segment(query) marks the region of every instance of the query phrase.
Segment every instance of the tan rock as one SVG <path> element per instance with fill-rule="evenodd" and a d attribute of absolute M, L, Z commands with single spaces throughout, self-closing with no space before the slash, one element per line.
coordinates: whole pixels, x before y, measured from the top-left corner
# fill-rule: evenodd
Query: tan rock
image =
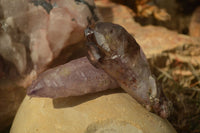
<path fill-rule="evenodd" d="M 187 36 L 188 35 L 178 34 L 177 32 L 169 30 L 163 27 L 150 25 L 148 26 L 141 26 L 139 23 L 135 22 L 133 18 L 135 14 L 128 7 L 110 2 L 105 2 L 102 0 L 98 0 L 95 2 L 99 11 L 101 15 L 105 21 L 115 23 L 120 25 L 124 27 L 128 32 L 132 34 L 138 43 L 143 48 L 145 55 L 146 53 L 147 58 L 151 58 L 152 56 L 160 54 L 164 51 L 171 49 L 173 49 L 184 44 L 200 44 L 200 40 Z"/>
<path fill-rule="evenodd" d="M 196 37 L 200 37 L 200 5 L 194 12 L 192 16 L 191 21 L 189 27 L 189 32 L 190 36 Z"/>
<path fill-rule="evenodd" d="M 145 109 L 132 98 L 128 94 L 124 93 L 116 92 L 116 90 L 107 91 L 78 97 L 74 97 L 59 99 L 54 100 L 46 98 L 31 98 L 27 96 L 24 100 L 19 109 L 14 121 L 11 129 L 11 133 L 63 133 L 122 133 L 173 133 L 177 133 L 167 120 L 162 119 L 156 115 L 149 112 Z"/>

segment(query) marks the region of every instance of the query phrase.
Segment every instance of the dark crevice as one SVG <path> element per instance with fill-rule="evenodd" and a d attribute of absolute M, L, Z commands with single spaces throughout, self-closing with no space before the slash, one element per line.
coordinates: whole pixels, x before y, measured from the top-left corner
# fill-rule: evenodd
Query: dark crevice
<path fill-rule="evenodd" d="M 41 6 L 47 11 L 48 15 L 53 8 L 52 4 L 51 3 L 46 1 L 47 0 L 30 0 L 30 2 L 34 4 L 36 6 Z"/>

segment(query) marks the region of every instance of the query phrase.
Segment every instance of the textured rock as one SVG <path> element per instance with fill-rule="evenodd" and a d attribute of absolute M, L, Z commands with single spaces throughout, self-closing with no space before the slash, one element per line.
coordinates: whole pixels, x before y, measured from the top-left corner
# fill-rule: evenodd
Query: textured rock
<path fill-rule="evenodd" d="M 34 35 L 31 36 L 31 40 L 36 40 L 41 43 L 30 43 L 30 47 L 39 47 L 44 47 L 45 52 L 38 51 L 38 48 L 32 48 L 31 50 L 32 56 L 31 56 L 34 62 L 36 68 L 41 69 L 41 70 L 55 58 L 59 55 L 63 48 L 72 44 L 80 42 L 84 37 L 83 30 L 87 27 L 88 23 L 88 19 L 94 20 L 92 18 L 94 11 L 90 9 L 90 6 L 94 8 L 94 4 L 93 0 L 82 1 L 66 0 L 53 0 L 47 5 L 41 4 L 45 0 L 41 0 L 37 5 L 37 1 L 33 1 L 37 6 L 29 4 L 29 12 L 27 13 L 28 17 L 28 30 L 24 30 L 31 34 L 35 34 L 33 33 L 41 34 L 40 38 Z M 48 9 L 48 13 L 45 9 L 46 5 L 52 9 Z M 42 44 L 44 46 L 38 46 Z"/>
<path fill-rule="evenodd" d="M 35 3 L 39 2 L 43 2 L 46 0 L 32 0 L 35 2 L 31 2 L 31 0 L 0 0 L 0 100 L 0 130 L 4 128 L 10 124 L 22 100 L 25 95 L 25 90 L 21 88 L 26 88 L 31 82 L 33 80 L 30 72 L 33 71 L 38 73 L 45 69 L 50 62 L 56 57 L 65 46 L 76 43 L 83 40 L 84 34 L 83 30 L 88 24 L 87 17 L 92 18 L 92 14 L 87 4 L 85 4 L 80 1 L 75 2 L 74 0 L 53 0 L 50 6 L 54 9 L 46 11 L 45 7 L 49 9 L 48 5 L 39 5 Z M 92 6 L 94 4 L 93 0 L 86 1 Z M 74 51 L 69 48 L 70 53 L 65 53 L 69 55 Z M 9 87 L 5 87 L 7 84 L 11 84 Z M 66 61 L 67 59 L 63 57 L 63 61 Z M 7 82 L 5 84 L 5 79 Z"/>
<path fill-rule="evenodd" d="M 81 27 L 86 27 L 88 24 L 88 18 L 91 19 L 92 15 L 96 15 L 91 13 L 95 13 L 94 0 L 52 0 L 51 3 L 55 3 L 57 6 L 57 7 L 66 9 L 68 10 L 67 12 L 73 16 L 74 20 L 72 21 L 74 21 Z"/>
<path fill-rule="evenodd" d="M 192 17 L 189 28 L 189 34 L 192 36 L 196 37 L 200 37 L 200 7 L 198 7 L 194 12 L 192 16 Z"/>
<path fill-rule="evenodd" d="M 23 73 L 25 71 L 26 67 L 26 51 L 24 45 L 16 43 L 12 43 L 11 38 L 8 34 L 4 33 L 4 34 L 2 33 L 0 37 L 0 54 L 4 59 L 13 63 L 16 67 L 19 73 Z"/>
<path fill-rule="evenodd" d="M 135 22 L 132 18 L 133 16 L 126 7 L 118 5 L 107 3 L 103 5 L 102 1 L 97 1 L 97 5 L 102 9 L 101 11 L 102 15 L 106 21 L 108 21 L 120 24 L 123 26 L 136 37 L 136 39 L 143 48 L 145 53 L 148 57 L 152 57 L 152 55 L 155 55 L 165 50 L 170 49 L 182 44 L 195 42 L 193 43 L 199 44 L 193 39 L 183 35 L 179 35 L 175 32 L 170 31 L 164 28 L 159 27 L 151 28 L 153 26 L 150 26 L 150 30 L 146 30 L 147 28 L 141 26 Z M 27 17 L 24 13 L 28 14 L 27 10 L 31 9 L 30 14 L 40 15 L 37 20 L 33 18 L 36 18 L 32 16 L 32 20 L 34 19 L 35 21 L 31 21 L 30 24 L 32 27 L 35 23 L 35 27 L 29 30 L 36 30 L 41 28 L 43 29 L 47 28 L 46 23 L 49 15 L 49 13 L 47 17 L 47 12 L 40 6 L 33 8 L 28 4 L 26 0 L 14 0 L 16 1 L 10 0 L 0 0 L 0 4 L 8 4 L 2 8 L 8 11 L 4 17 L 9 17 L 14 20 L 15 24 L 22 30 L 27 28 L 28 21 L 31 17 Z M 0 94 L 3 96 L 7 97 L 7 98 L 0 100 L 2 105 L 0 108 L 3 113 L 1 114 L 0 118 L 4 118 L 0 120 L 0 124 L 2 128 L 6 122 L 7 126 L 11 121 L 5 122 L 5 119 L 12 118 L 19 104 L 20 100 L 17 100 L 23 97 L 16 92 L 19 92 L 15 89 L 8 90 L 8 93 L 3 86 L 1 86 Z M 78 34 L 82 31 L 77 28 L 71 34 Z M 74 37 L 70 37 L 69 43 L 74 42 L 72 43 L 76 42 L 70 40 L 77 40 L 76 36 Z M 179 36 L 183 36 L 183 38 L 187 38 L 186 41 L 181 38 L 177 38 L 177 34 Z M 60 1 L 56 0 L 59 2 L 69 2 L 66 0 Z M 170 40 L 165 44 L 165 39 Z M 3 107 L 13 107 L 13 109 L 9 108 L 8 109 Z M 79 13 L 78 11 L 76 16 L 78 19 Z M 89 8 L 86 8 L 86 12 L 88 12 Z M 4 112 L 10 111 L 6 115 Z M 66 6 L 65 5 L 61 3 L 60 5 Z M 81 11 L 82 13 L 81 8 L 77 8 Z M 14 100 L 6 100 L 5 99 L 12 99 Z M 20 1 L 24 2 L 22 5 Z M 71 13 L 75 13 L 72 10 Z M 71 52 L 70 50 L 69 54 L 70 56 Z M 67 60 L 66 58 L 61 60 Z M 173 41 L 175 38 L 176 42 Z M 80 17 L 80 22 L 82 21 Z M 78 4 L 81 5 L 82 3 Z M 154 33 L 157 32 L 157 34 Z M 12 82 L 9 83 L 12 84 Z"/>
<path fill-rule="evenodd" d="M 103 92 L 79 97 L 74 97 L 59 99 L 54 100 L 45 98 L 34 98 L 26 97 L 20 107 L 16 116 L 13 124 L 11 129 L 11 133 L 25 133 L 29 132 L 34 133 L 38 132 L 45 133 L 94 133 L 105 132 L 112 133 L 116 132 L 131 133 L 176 133 L 172 126 L 165 120 L 151 113 L 146 110 L 132 98 L 127 94 L 118 92 L 113 94 L 113 91 L 107 91 Z"/>
<path fill-rule="evenodd" d="M 53 54 L 49 46 L 49 43 L 46 36 L 46 30 L 44 30 L 40 29 L 42 30 L 37 30 L 31 33 L 30 38 L 31 36 L 30 45 L 30 50 L 32 51 L 31 54 L 32 60 L 35 65 L 36 69 L 35 67 L 36 71 L 38 68 L 44 68 L 46 65 L 47 64 L 51 61 L 52 61 L 53 57 Z"/>
<path fill-rule="evenodd" d="M 135 15 L 130 9 L 125 6 L 120 5 L 109 2 L 104 2 L 105 0 L 103 1 L 96 1 L 97 8 L 98 8 L 101 15 L 105 21 L 112 22 L 120 25 L 124 27 L 128 32 L 132 34 L 138 43 L 142 47 L 147 58 L 151 58 L 153 56 L 161 53 L 166 50 L 172 49 L 176 47 L 180 46 L 184 44 L 200 44 L 200 40 L 190 37 L 186 35 L 180 34 L 174 31 L 171 31 L 163 27 L 154 26 L 148 25 L 150 26 L 141 26 L 139 23 L 135 22 L 133 18 Z M 111 13 L 107 13 L 105 10 L 109 11 Z"/>
<path fill-rule="evenodd" d="M 16 1 L 10 0 L 1 0 L 0 3 L 0 4 L 2 7 L 4 12 L 4 16 L 7 17 L 13 16 L 17 17 L 24 14 L 24 12 L 26 12 L 28 8 L 28 1 L 26 0 L 14 0 Z"/>
<path fill-rule="evenodd" d="M 84 30 L 89 23 L 89 19 L 92 23 L 94 21 L 95 11 L 95 6 L 93 0 L 80 1 L 68 0 L 54 0 L 50 1 L 40 0 L 34 0 L 30 1 L 22 0 L 18 0 L 14 1 L 10 0 L 1 0 L 0 3 L 1 13 L 0 30 L 5 33 L 10 35 L 12 39 L 11 43 L 15 43 L 20 41 L 20 38 L 15 39 L 21 32 L 25 34 L 32 42 L 26 41 L 28 42 L 21 44 L 26 45 L 27 52 L 28 50 L 27 56 L 30 56 L 29 53 L 31 53 L 31 57 L 35 69 L 39 71 L 39 72 L 45 69 L 45 68 L 53 59 L 57 57 L 64 48 L 69 45 L 77 43 L 84 39 Z M 27 66 L 19 65 L 14 62 L 15 66 L 20 69 L 20 73 Z M 42 48 L 44 50 L 38 50 L 38 48 Z M 8 31 L 12 29 L 11 33 Z M 13 34 L 12 37 L 10 34 Z"/>
<path fill-rule="evenodd" d="M 50 45 L 51 48 L 53 53 L 57 56 L 62 49 L 66 44 L 65 43 L 70 36 L 70 34 L 73 30 L 73 27 L 75 27 L 75 23 L 72 20 L 72 18 L 64 8 L 55 8 L 50 12 L 49 23 L 48 28 L 47 35 Z"/>

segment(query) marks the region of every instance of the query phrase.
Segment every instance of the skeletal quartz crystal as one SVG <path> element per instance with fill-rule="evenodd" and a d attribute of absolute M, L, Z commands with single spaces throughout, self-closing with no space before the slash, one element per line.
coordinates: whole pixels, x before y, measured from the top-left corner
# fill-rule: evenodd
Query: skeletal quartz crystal
<path fill-rule="evenodd" d="M 63 97 L 74 96 L 83 95 L 88 93 L 92 93 L 105 90 L 108 89 L 117 88 L 118 84 L 103 71 L 92 66 L 86 57 L 82 57 L 82 58 L 77 59 L 63 65 L 50 69 L 39 75 L 39 76 L 32 84 L 28 89 L 28 90 L 27 94 L 31 96 L 44 97 L 56 98 Z"/>
<path fill-rule="evenodd" d="M 41 74 L 33 83 L 28 90 L 28 95 L 33 96 L 37 96 L 52 97 L 52 98 L 73 96 L 96 92 L 104 90 L 111 88 L 116 88 L 119 86 L 127 92 L 140 103 L 149 109 L 153 109 L 154 112 L 165 118 L 169 116 L 171 104 L 165 97 L 162 92 L 161 88 L 157 88 L 156 82 L 152 75 L 150 70 L 149 65 L 144 54 L 142 50 L 133 37 L 122 27 L 118 25 L 110 23 L 102 23 L 100 22 L 96 24 L 94 29 L 89 28 L 85 30 L 85 34 L 87 38 L 88 42 L 87 44 L 90 63 L 86 58 L 81 58 L 70 62 L 62 66 L 58 66 L 57 68 L 51 69 Z M 90 65 L 93 64 L 94 66 Z"/>
<path fill-rule="evenodd" d="M 140 103 L 148 108 L 152 108 L 158 114 L 163 117 L 168 117 L 170 111 L 171 103 L 167 100 L 163 94 L 162 89 L 157 87 L 156 82 L 151 73 L 149 65 L 145 56 L 142 50 L 139 45 L 133 37 L 121 26 L 116 24 L 103 22 L 96 23 L 94 30 L 89 28 L 85 30 L 85 34 L 87 38 L 88 42 L 88 49 L 89 59 L 92 64 L 102 69 L 110 76 L 117 81 L 120 87 L 124 89 L 127 92 Z"/>

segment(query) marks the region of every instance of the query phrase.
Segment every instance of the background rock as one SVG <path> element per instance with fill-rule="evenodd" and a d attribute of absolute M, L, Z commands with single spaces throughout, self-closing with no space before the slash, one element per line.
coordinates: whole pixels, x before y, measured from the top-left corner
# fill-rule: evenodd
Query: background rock
<path fill-rule="evenodd" d="M 96 1 L 97 8 L 98 8 L 100 13 L 104 20 L 108 22 L 112 22 L 123 26 L 128 32 L 132 34 L 138 43 L 143 48 L 145 55 L 146 53 L 147 58 L 151 58 L 152 56 L 157 55 L 161 53 L 166 50 L 172 49 L 176 47 L 180 46 L 184 44 L 200 44 L 200 40 L 190 37 L 186 35 L 180 34 L 174 31 L 171 31 L 163 27 L 148 25 L 150 26 L 142 26 L 134 20 L 135 13 L 131 11 L 131 9 L 125 6 L 117 4 L 104 0 L 105 1 Z"/>
<path fill-rule="evenodd" d="M 193 14 L 192 17 L 190 24 L 189 29 L 190 36 L 196 37 L 200 37 L 200 6 L 197 8 L 196 9 Z"/>
<path fill-rule="evenodd" d="M 45 133 L 92 133 L 105 132 L 112 133 L 116 132 L 131 133 L 161 133 L 177 133 L 170 124 L 169 124 L 167 120 L 162 119 L 156 115 L 149 112 L 145 109 L 132 98 L 128 94 L 120 92 L 114 91 L 108 91 L 99 93 L 91 94 L 79 97 L 72 97 L 54 100 L 46 98 L 34 98 L 26 97 L 20 107 L 16 116 L 13 124 L 11 129 L 11 133 L 25 133 L 29 132 L 34 133 L 38 132 Z"/>
<path fill-rule="evenodd" d="M 136 15 L 128 8 L 124 6 L 112 3 L 107 0 L 95 0 L 97 5 L 101 16 L 107 21 L 117 23 L 125 27 L 136 39 L 143 49 L 148 58 L 152 58 L 153 56 L 161 53 L 164 51 L 172 49 L 186 44 L 190 45 L 197 44 L 197 48 L 200 43 L 200 40 L 189 37 L 189 36 L 178 34 L 176 32 L 168 30 L 162 27 L 148 26 L 144 27 L 134 21 L 133 17 Z M 42 25 L 46 23 L 47 16 L 47 12 L 40 6 L 31 10 L 29 14 L 25 15 L 23 14 L 31 7 L 26 0 L 14 0 L 16 1 L 8 0 L 1 0 L 0 4 L 5 4 L 4 6 L 0 5 L 0 18 L 2 21 L 3 17 L 8 17 L 5 22 L 12 28 L 14 21 L 20 30 L 27 29 L 28 19 L 30 14 L 35 14 L 37 18 L 37 10 L 44 13 L 39 16 L 40 20 L 34 19 L 35 21 L 31 21 L 30 25 L 33 26 L 36 21 L 37 23 L 33 29 L 36 30 L 42 27 L 46 30 L 44 25 Z M 25 93 L 23 88 L 18 86 L 19 81 L 8 80 L 10 87 L 11 88 L 7 88 L 0 84 L 0 98 L 2 99 L 0 105 L 0 123 L 1 127 L 0 130 L 4 127 L 10 124 L 21 101 Z M 84 49 L 84 43 L 81 42 L 80 45 L 72 45 L 67 48 L 61 52 L 61 56 L 57 57 L 54 61 L 48 68 L 56 66 L 59 64 L 64 64 L 66 61 L 83 56 L 87 53 Z M 2 84 L 5 84 L 5 75 L 9 75 L 4 71 L 11 64 L 7 65 L 8 62 L 1 62 L 2 58 L 0 56 L 0 76 Z M 32 78 L 26 77 L 23 83 L 25 87 L 32 81 Z M 81 31 L 78 27 L 71 33 L 76 35 Z M 152 63 L 154 64 L 161 63 L 164 58 L 158 58 L 160 59 Z M 71 44 L 75 39 L 76 41 L 76 36 L 67 41 Z M 32 69 L 30 61 L 28 64 L 29 69 Z M 3 15 L 3 9 L 9 10 Z M 184 122 L 181 118 L 180 120 L 180 126 Z M 187 60 L 189 60 L 192 58 L 188 55 Z M 76 55 L 74 57 L 73 51 L 76 51 Z M 78 19 L 79 12 L 77 12 L 76 16 Z M 179 100 L 181 106 L 183 102 Z M 25 33 L 24 34 L 19 38 L 23 38 Z M 30 54 L 29 50 L 26 55 Z M 184 56 L 181 60 L 186 59 Z M 39 63 L 43 61 L 44 60 L 39 60 Z M 82 21 L 80 17 L 79 23 Z M 183 49 L 188 50 L 184 46 Z M 31 60 L 30 56 L 27 60 Z M 13 73 L 12 69 L 9 73 Z M 21 5 L 20 2 L 25 2 Z M 181 99 L 182 98 L 177 97 L 177 99 Z M 177 62 L 176 58 L 173 59 Z M 35 46 L 34 49 L 38 49 Z M 171 85 L 169 89 L 172 89 Z M 7 101 L 4 101 L 6 97 Z M 185 117 L 184 113 L 182 117 Z M 189 120 L 188 123 L 192 123 Z M 191 105 L 196 103 L 193 102 Z M 180 110 L 183 111 L 182 107 Z M 191 47 L 196 47 L 195 45 Z M 27 45 L 24 46 L 27 48 Z M 11 32 L 14 34 L 15 32 Z M 48 55 L 52 55 L 52 53 Z M 183 77 L 182 75 L 179 77 Z M 14 88 L 17 86 L 18 88 Z M 193 49 L 196 50 L 196 48 Z M 192 118 L 193 117 L 187 117 Z"/>
<path fill-rule="evenodd" d="M 163 89 L 168 98 L 173 102 L 174 111 L 168 120 L 169 120 L 177 131 L 181 133 L 191 133 L 200 132 L 200 128 L 199 119 L 200 112 L 199 107 L 200 91 L 200 56 L 199 52 L 200 44 L 200 38 L 198 37 L 195 38 L 187 35 L 179 34 L 175 31 L 171 31 L 166 28 L 157 26 L 152 26 L 153 22 L 146 26 L 142 26 L 138 23 L 135 22 L 135 13 L 131 10 L 125 6 L 112 3 L 107 0 L 96 1 L 97 6 L 105 20 L 106 21 L 113 22 L 122 25 L 132 34 L 143 49 L 145 53 L 149 59 L 152 70 L 159 82 L 163 87 Z M 191 12 L 187 12 L 188 8 L 193 10 L 200 4 L 195 4 L 195 7 L 187 3 L 193 2 L 195 3 L 200 1 L 196 0 L 171 0 L 166 2 L 165 0 L 159 0 L 159 2 L 163 2 L 163 6 L 167 6 L 170 7 L 168 11 L 171 9 L 172 13 L 176 11 L 176 9 L 180 9 L 185 13 L 183 14 L 175 13 L 171 18 L 177 17 L 176 19 L 172 19 L 167 25 L 172 26 L 172 28 L 177 26 L 177 31 L 183 33 L 184 29 L 189 27 L 189 17 L 192 17 Z M 199 32 L 198 17 L 199 13 L 197 8 L 193 15 L 193 19 L 191 20 L 190 31 L 193 31 L 193 34 L 198 34 Z M 176 4 L 173 4 L 174 1 L 179 1 L 179 5 L 181 3 L 187 8 L 176 8 Z M 144 24 L 147 21 L 143 20 Z"/>
<path fill-rule="evenodd" d="M 89 8 L 87 4 L 85 4 L 80 1 L 75 2 L 74 0 L 62 0 L 62 2 L 57 0 L 52 1 L 52 3 L 49 3 L 45 0 L 14 0 L 0 0 L 0 100 L 0 130 L 10 125 L 17 110 L 21 102 L 25 95 L 26 90 L 25 89 L 40 72 L 48 68 L 47 66 L 53 59 L 57 57 L 62 50 L 68 45 L 75 44 L 83 40 L 84 36 L 84 30 L 88 24 L 88 16 L 92 21 L 92 13 Z M 73 55 L 73 49 L 68 48 L 69 53 L 67 53 L 67 56 L 72 53 Z M 87 0 L 88 3 L 94 6 L 93 0 Z M 65 56 L 62 61 L 66 61 L 67 57 L 65 52 Z M 52 36 L 58 35 L 57 39 L 52 37 Z M 68 19 L 65 17 L 68 16 Z"/>

